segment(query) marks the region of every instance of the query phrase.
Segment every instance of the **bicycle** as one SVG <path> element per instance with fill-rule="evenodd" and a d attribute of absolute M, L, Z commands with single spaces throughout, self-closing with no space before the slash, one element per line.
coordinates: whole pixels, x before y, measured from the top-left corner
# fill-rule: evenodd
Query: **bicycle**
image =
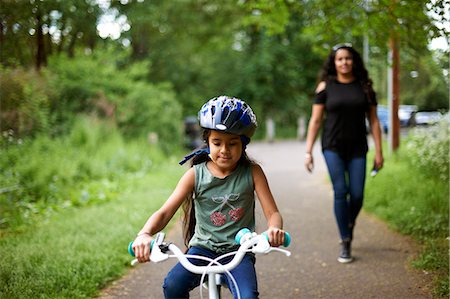
<path fill-rule="evenodd" d="M 239 299 L 240 297 L 239 290 L 236 282 L 230 271 L 236 267 L 240 263 L 247 252 L 252 252 L 256 254 L 267 254 L 273 251 L 284 253 L 286 256 L 290 256 L 290 252 L 280 248 L 271 247 L 268 241 L 268 237 L 266 233 L 258 234 L 246 228 L 242 228 L 235 236 L 235 242 L 241 246 L 237 250 L 220 256 L 215 259 L 211 259 L 203 256 L 189 255 L 184 254 L 181 249 L 174 244 L 164 242 L 165 234 L 161 232 L 157 234 L 155 238 L 151 243 L 151 247 L 150 260 L 156 263 L 164 261 L 170 258 L 177 258 L 185 268 L 193 273 L 202 274 L 201 281 L 204 282 L 206 274 L 208 277 L 207 282 L 203 286 L 208 289 L 209 299 L 220 299 L 221 295 L 220 291 L 222 286 L 227 287 L 225 281 L 225 274 L 229 276 L 233 284 L 236 288 Z M 188 258 L 205 260 L 210 263 L 205 266 L 198 266 L 191 263 Z M 217 261 L 234 254 L 233 259 L 228 263 L 222 265 Z M 291 241 L 289 233 L 285 232 L 285 240 L 283 246 L 288 247 Z M 128 248 L 130 255 L 135 256 L 132 248 L 133 242 L 130 242 Z M 134 266 L 139 262 L 135 258 L 130 264 Z M 200 298 L 203 298 L 203 291 L 200 285 Z M 173 255 L 168 254 L 169 250 Z"/>

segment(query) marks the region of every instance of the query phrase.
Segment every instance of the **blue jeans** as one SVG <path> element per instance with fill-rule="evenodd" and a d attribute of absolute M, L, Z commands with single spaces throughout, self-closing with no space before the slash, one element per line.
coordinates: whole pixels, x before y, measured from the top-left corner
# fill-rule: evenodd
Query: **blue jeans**
<path fill-rule="evenodd" d="M 164 281 L 163 288 L 165 298 L 189 298 L 189 292 L 200 285 L 201 275 L 192 273 L 186 269 L 178 262 L 170 271 L 167 275 Z M 259 294 L 257 288 L 257 283 L 255 267 L 255 258 L 253 254 L 246 254 L 240 264 L 234 269 L 230 271 L 237 283 L 239 288 L 241 298 L 249 299 L 258 298 Z M 189 248 L 187 254 L 205 256 L 214 259 L 222 254 L 219 254 L 204 248 L 194 246 L 194 247 Z M 237 298 L 237 292 L 230 278 L 227 275 L 227 284 L 233 294 L 233 298 Z M 207 265 L 208 262 L 196 259 L 189 259 L 190 262 L 197 265 Z M 229 262 L 234 256 L 234 254 L 218 262 L 225 264 Z"/>
<path fill-rule="evenodd" d="M 366 172 L 366 157 L 357 157 L 347 160 L 342 159 L 337 152 L 329 150 L 324 150 L 323 153 L 332 183 L 334 192 L 334 211 L 341 238 L 343 240 L 347 240 L 352 238 L 352 233 L 355 222 L 363 204 L 364 191 Z"/>

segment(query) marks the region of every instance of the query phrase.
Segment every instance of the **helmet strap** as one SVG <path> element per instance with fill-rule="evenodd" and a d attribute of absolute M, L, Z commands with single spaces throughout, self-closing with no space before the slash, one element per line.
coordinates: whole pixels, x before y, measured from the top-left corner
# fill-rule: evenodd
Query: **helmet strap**
<path fill-rule="evenodd" d="M 200 155 L 205 153 L 208 154 L 210 153 L 209 147 L 207 148 L 206 148 L 191 152 L 191 153 L 185 156 L 183 160 L 178 163 L 181 165 L 182 165 L 186 163 L 188 161 L 195 156 Z"/>

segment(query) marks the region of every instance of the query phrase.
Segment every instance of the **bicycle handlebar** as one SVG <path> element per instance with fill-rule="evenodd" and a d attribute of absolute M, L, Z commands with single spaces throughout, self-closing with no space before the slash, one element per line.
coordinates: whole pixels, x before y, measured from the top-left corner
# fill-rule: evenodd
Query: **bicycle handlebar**
<path fill-rule="evenodd" d="M 196 274 L 213 273 L 224 273 L 233 269 L 241 262 L 246 253 L 250 251 L 254 253 L 262 253 L 266 254 L 272 251 L 279 251 L 289 256 L 290 252 L 283 249 L 271 247 L 268 241 L 267 232 L 259 235 L 254 232 L 252 233 L 249 229 L 245 228 L 236 233 L 235 242 L 240 245 L 239 249 L 234 253 L 235 255 L 231 261 L 224 265 L 220 265 L 215 261 L 211 260 L 211 263 L 215 263 L 215 265 L 201 266 L 197 266 L 191 263 L 187 258 L 191 257 L 184 254 L 175 244 L 169 243 L 163 243 L 164 233 L 159 233 L 155 239 L 150 244 L 151 251 L 150 258 L 152 262 L 159 262 L 167 259 L 170 256 L 164 252 L 171 251 L 174 255 L 186 269 Z M 285 238 L 284 247 L 290 246 L 291 238 L 289 233 L 285 232 Z M 132 248 L 133 242 L 130 242 L 128 248 L 130 255 L 135 256 Z M 133 265 L 138 262 L 135 260 L 132 263 Z M 154 246 L 156 242 L 157 246 Z"/>
<path fill-rule="evenodd" d="M 243 228 L 236 234 L 235 239 L 236 243 L 239 244 L 240 244 L 240 239 L 243 235 L 247 233 L 251 233 L 252 232 L 248 229 L 246 228 Z M 284 247 L 288 247 L 290 245 L 291 239 L 290 234 L 287 232 L 285 232 L 284 235 L 285 238 L 283 244 Z M 267 241 L 269 241 L 269 237 L 266 231 L 261 234 L 266 237 Z"/>

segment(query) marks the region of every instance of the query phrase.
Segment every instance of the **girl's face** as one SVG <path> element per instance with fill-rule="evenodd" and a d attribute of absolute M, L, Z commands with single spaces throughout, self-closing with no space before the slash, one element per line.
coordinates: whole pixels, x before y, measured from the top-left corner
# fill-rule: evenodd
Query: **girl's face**
<path fill-rule="evenodd" d="M 239 135 L 225 133 L 213 130 L 212 129 L 208 140 L 210 151 L 210 155 L 211 159 L 218 168 L 223 172 L 231 171 L 235 168 L 237 163 L 241 157 L 243 148 L 241 139 Z"/>
<path fill-rule="evenodd" d="M 351 52 L 346 49 L 340 49 L 336 51 L 335 60 L 334 59 L 336 71 L 338 75 L 347 75 L 347 76 L 352 74 L 353 62 L 353 58 Z"/>

